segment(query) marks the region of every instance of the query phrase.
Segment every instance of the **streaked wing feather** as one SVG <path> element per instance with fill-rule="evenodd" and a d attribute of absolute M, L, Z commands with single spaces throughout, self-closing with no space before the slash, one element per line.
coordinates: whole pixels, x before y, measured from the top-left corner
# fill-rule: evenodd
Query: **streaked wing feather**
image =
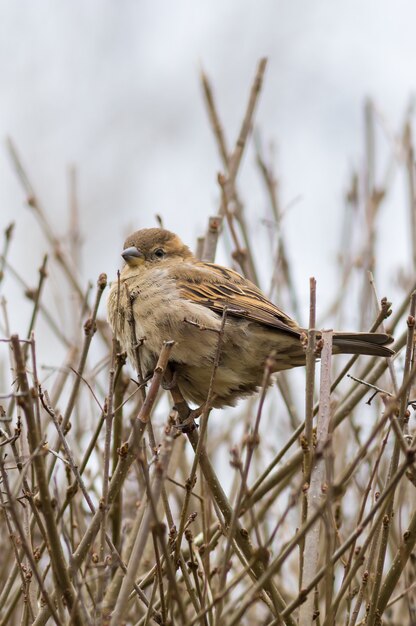
<path fill-rule="evenodd" d="M 193 271 L 188 280 L 179 279 L 181 296 L 198 303 L 222 314 L 226 306 L 228 310 L 228 314 L 237 317 L 242 317 L 258 323 L 297 336 L 301 333 L 297 323 L 268 300 L 256 286 L 232 270 L 209 263 L 198 263 L 193 265 Z M 198 267 L 201 271 L 201 280 L 198 280 Z"/>

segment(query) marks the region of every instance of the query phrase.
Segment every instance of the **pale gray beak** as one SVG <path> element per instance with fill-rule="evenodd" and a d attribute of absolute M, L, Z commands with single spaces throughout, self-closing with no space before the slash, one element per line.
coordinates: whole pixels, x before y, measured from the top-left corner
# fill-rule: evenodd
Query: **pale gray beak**
<path fill-rule="evenodd" d="M 136 247 L 134 246 L 124 249 L 121 255 L 126 262 L 128 262 L 133 259 L 137 258 L 138 259 L 144 259 L 144 254 Z"/>

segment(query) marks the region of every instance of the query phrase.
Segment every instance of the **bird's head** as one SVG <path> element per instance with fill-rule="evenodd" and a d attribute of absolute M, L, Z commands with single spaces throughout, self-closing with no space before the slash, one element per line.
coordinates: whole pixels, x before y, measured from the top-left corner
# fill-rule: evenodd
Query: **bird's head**
<path fill-rule="evenodd" d="M 167 230 L 159 228 L 150 228 L 136 231 L 126 239 L 123 251 L 121 255 L 130 268 L 141 266 L 148 267 L 158 264 L 163 264 L 173 259 L 177 261 L 192 258 L 192 254 L 188 247 L 182 242 L 178 236 Z"/>

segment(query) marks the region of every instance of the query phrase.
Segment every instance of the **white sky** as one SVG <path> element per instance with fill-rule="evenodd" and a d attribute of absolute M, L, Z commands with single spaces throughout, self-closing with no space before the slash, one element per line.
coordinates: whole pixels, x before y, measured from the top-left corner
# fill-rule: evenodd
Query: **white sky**
<path fill-rule="evenodd" d="M 58 233 L 65 233 L 67 214 L 67 165 L 76 164 L 79 177 L 79 200 L 85 239 L 83 271 L 85 282 L 103 271 L 114 277 L 124 236 L 136 228 L 155 225 L 154 213 L 162 214 L 166 225 L 191 245 L 204 229 L 209 215 L 215 214 L 218 201 L 216 177 L 220 164 L 203 103 L 198 72 L 202 65 L 211 78 L 230 145 L 235 139 L 259 56 L 269 56 L 265 84 L 255 121 L 265 143 L 275 142 L 283 206 L 300 197 L 288 213 L 286 228 L 302 301 L 307 304 L 309 275 L 318 278 L 318 293 L 324 303 L 330 299 L 333 262 L 340 238 L 343 196 L 352 167 L 362 165 L 363 141 L 363 101 L 370 95 L 394 130 L 398 128 L 415 86 L 416 6 L 412 0 L 351 0 L 344 2 L 329 0 L 194 1 L 72 0 L 0 1 L 0 137 L 13 136 L 40 198 Z M 0 148 L 0 227 L 14 220 L 17 229 L 10 260 L 34 284 L 45 247 L 37 226 L 26 208 L 3 142 Z M 403 181 L 399 180 L 392 199 L 384 209 L 382 230 L 392 243 L 394 254 L 383 254 L 384 269 L 378 277 L 380 292 L 388 290 L 399 264 L 404 264 L 408 250 L 405 220 L 406 210 Z M 254 163 L 254 152 L 248 149 L 238 180 L 254 235 L 260 243 L 265 235 L 261 219 L 266 213 L 266 200 Z M 11 301 L 12 326 L 28 326 L 20 304 Z M 384 170 L 381 158 L 377 165 L 381 176 Z"/>

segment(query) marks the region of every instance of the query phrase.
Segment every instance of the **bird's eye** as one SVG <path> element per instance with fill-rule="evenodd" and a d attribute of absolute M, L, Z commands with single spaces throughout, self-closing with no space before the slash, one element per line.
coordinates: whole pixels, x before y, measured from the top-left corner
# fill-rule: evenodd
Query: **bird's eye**
<path fill-rule="evenodd" d="M 159 259 L 164 257 L 165 255 L 165 251 L 163 249 L 159 248 L 154 251 L 154 256 Z"/>

